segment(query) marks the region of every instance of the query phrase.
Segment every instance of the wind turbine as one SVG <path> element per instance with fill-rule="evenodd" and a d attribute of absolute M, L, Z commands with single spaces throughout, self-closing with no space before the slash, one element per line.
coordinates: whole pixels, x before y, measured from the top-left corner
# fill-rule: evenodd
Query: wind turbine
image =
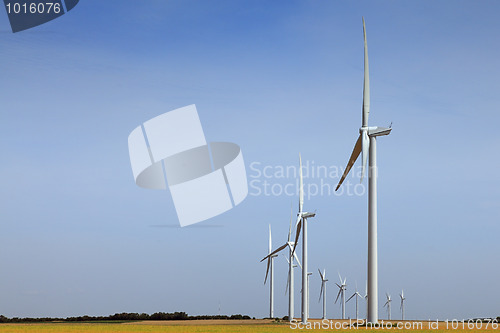
<path fill-rule="evenodd" d="M 265 259 L 267 258 L 267 264 L 266 275 L 265 279 L 264 284 L 266 284 L 267 279 L 269 271 L 270 271 L 270 301 L 269 316 L 270 318 L 274 318 L 274 258 L 278 256 L 276 255 L 271 252 L 272 250 L 271 226 L 272 225 L 269 225 L 269 245 L 268 256 L 265 257 L 261 262 Z"/>
<path fill-rule="evenodd" d="M 292 225 L 292 218 L 293 214 L 291 210 L 290 224 L 287 242 L 274 251 L 269 251 L 269 254 L 260 261 L 267 259 L 278 255 L 276 254 L 287 247 L 289 248 L 289 258 L 286 258 L 289 265 L 289 269 L 287 283 L 287 287 L 289 290 L 289 304 L 288 313 L 289 321 L 292 321 L 294 317 L 294 275 L 293 268 L 297 267 L 294 263 L 294 258 L 298 264 L 302 269 L 302 267 L 296 253 L 295 254 L 293 250 L 294 242 L 290 241 L 291 237 Z"/>
<path fill-rule="evenodd" d="M 388 320 L 391 320 L 391 301 L 392 303 L 391 297 L 390 295 L 386 293 L 386 296 L 387 300 L 385 304 L 384 303 L 384 307 L 387 307 L 388 313 Z"/>
<path fill-rule="evenodd" d="M 358 296 L 359 298 L 363 298 L 363 297 L 357 290 L 357 286 L 355 292 L 352 296 L 351 295 L 347 301 L 345 302 L 349 302 L 354 296 L 355 298 L 356 316 L 356 321 L 358 321 Z"/>
<path fill-rule="evenodd" d="M 340 187 L 360 154 L 362 155 L 362 167 L 361 182 L 365 174 L 366 162 L 369 155 L 369 171 L 368 176 L 369 180 L 368 207 L 368 293 L 368 308 L 367 321 L 374 323 L 378 322 L 378 279 L 377 244 L 377 178 L 376 147 L 377 137 L 390 134 L 392 128 L 376 127 L 369 127 L 368 122 L 370 102 L 368 53 L 365 23 L 363 17 L 364 53 L 364 82 L 363 95 L 362 118 L 362 126 L 359 130 L 360 134 L 356 143 L 345 170 L 337 186 L 336 191 Z"/>
<path fill-rule="evenodd" d="M 345 277 L 343 281 L 342 279 L 339 272 L 340 285 L 336 283 L 336 284 L 339 288 L 339 292 L 335 301 L 335 305 L 337 303 L 339 296 L 341 296 L 342 314 L 342 319 L 345 319 L 345 293 L 347 284 L 346 283 L 346 279 Z"/>
<path fill-rule="evenodd" d="M 404 301 L 407 299 L 404 297 L 404 293 L 403 289 L 400 295 L 401 300 L 401 304 L 400 307 L 402 314 L 402 320 L 404 320 Z"/>
<path fill-rule="evenodd" d="M 303 187 L 303 183 L 302 166 L 301 157 L 299 153 L 299 162 L 300 166 L 299 171 L 299 211 L 297 215 L 295 241 L 294 241 L 292 254 L 294 254 L 298 241 L 300 234 L 301 228 L 302 230 L 302 293 L 301 298 L 302 296 L 301 320 L 303 324 L 307 323 L 308 317 L 308 310 L 307 312 L 308 304 L 307 297 L 308 293 L 307 278 L 308 261 L 307 246 L 307 219 L 315 216 L 315 213 L 311 213 L 303 211 L 304 194 Z"/>
<path fill-rule="evenodd" d="M 321 301 L 322 296 L 323 298 L 323 312 L 322 319 L 326 319 L 326 281 L 327 283 L 328 279 L 326 279 L 326 270 L 324 269 L 322 274 L 318 268 L 318 271 L 320 275 L 322 283 L 321 282 L 321 287 L 319 301 L 317 302 Z"/>
<path fill-rule="evenodd" d="M 302 245 L 302 292 L 301 296 L 302 300 L 301 315 L 301 320 L 303 324 L 307 323 L 308 315 L 308 297 L 307 274 L 308 276 L 307 267 L 307 218 L 311 218 L 315 216 L 315 213 L 311 213 L 303 211 L 304 194 L 303 187 L 303 181 L 301 155 L 299 153 L 299 211 L 297 215 L 295 241 L 291 242 L 289 241 L 271 253 L 260 261 L 271 258 L 271 257 L 288 246 L 293 248 L 290 257 L 296 257 L 295 249 L 297 245 L 301 229 L 303 234 L 302 237 L 303 244 Z M 288 234 L 291 235 L 291 229 Z"/>

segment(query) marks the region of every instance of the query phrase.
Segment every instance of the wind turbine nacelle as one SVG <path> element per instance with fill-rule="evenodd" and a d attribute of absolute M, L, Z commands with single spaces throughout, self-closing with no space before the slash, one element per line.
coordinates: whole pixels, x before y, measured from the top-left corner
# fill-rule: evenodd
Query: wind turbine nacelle
<path fill-rule="evenodd" d="M 304 218 L 308 218 L 316 216 L 315 215 L 315 213 L 304 212 L 306 213 L 302 213 L 302 217 Z"/>
<path fill-rule="evenodd" d="M 372 127 L 368 129 L 368 135 L 371 137 L 382 136 L 389 135 L 392 130 L 392 128 L 378 127 Z"/>

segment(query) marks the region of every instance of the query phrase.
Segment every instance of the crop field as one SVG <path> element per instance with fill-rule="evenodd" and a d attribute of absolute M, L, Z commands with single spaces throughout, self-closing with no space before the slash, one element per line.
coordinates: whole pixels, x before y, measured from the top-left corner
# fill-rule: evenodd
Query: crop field
<path fill-rule="evenodd" d="M 0 324 L 0 332 L 70 332 L 121 332 L 125 333 L 130 332 L 238 332 L 246 333 L 257 332 L 268 332 L 272 333 L 301 331 L 305 332 L 310 331 L 339 331 L 335 327 L 335 323 L 344 323 L 348 321 L 331 321 L 329 325 L 320 326 L 321 322 L 316 320 L 316 329 L 312 328 L 308 329 L 301 329 L 297 326 L 291 327 L 289 323 L 277 323 L 266 320 L 250 320 L 232 321 L 206 320 L 204 321 L 166 321 L 154 322 L 150 321 L 144 322 L 110 323 L 44 323 L 22 324 Z M 474 325 L 468 327 L 466 322 L 463 326 L 461 322 L 453 327 L 448 323 L 448 329 L 445 323 L 441 322 L 436 326 L 429 328 L 429 322 L 423 322 L 421 326 L 415 325 L 413 329 L 398 329 L 395 325 L 376 329 L 368 329 L 364 327 L 355 328 L 355 327 L 339 329 L 343 331 L 409 331 L 416 332 L 454 332 L 458 331 L 477 332 L 500 332 L 500 330 L 496 327 L 482 325 L 481 327 Z M 407 321 L 407 327 L 414 323 Z"/>

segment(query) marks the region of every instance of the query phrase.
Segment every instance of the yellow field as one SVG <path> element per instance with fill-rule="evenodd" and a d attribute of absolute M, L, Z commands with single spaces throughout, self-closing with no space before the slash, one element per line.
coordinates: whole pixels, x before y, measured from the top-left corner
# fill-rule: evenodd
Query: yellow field
<path fill-rule="evenodd" d="M 66 332 L 71 333 L 82 332 L 121 332 L 125 333 L 130 332 L 213 332 L 239 332 L 244 333 L 263 332 L 275 333 L 300 331 L 304 332 L 311 331 L 310 329 L 300 329 L 296 326 L 292 330 L 289 323 L 274 323 L 268 320 L 253 320 L 231 321 L 208 320 L 204 321 L 170 321 L 154 322 L 154 321 L 126 323 L 50 323 L 28 324 L 0 324 L 0 332 Z M 439 323 L 439 329 L 429 329 L 428 323 L 424 322 L 421 329 L 412 329 L 411 331 L 415 333 L 424 332 L 430 333 L 466 331 L 469 332 L 500 332 L 500 329 L 495 329 L 491 327 L 478 329 L 471 329 L 459 327 L 456 329 L 449 327 L 447 330 L 444 323 Z M 404 329 L 390 328 L 368 329 L 361 327 L 359 328 L 343 329 L 343 331 L 389 331 L 408 331 Z M 322 329 L 312 330 L 317 331 L 338 331 L 332 325 L 326 329 L 324 325 Z M 321 321 L 316 321 L 318 328 Z M 336 320 L 335 323 L 343 323 Z"/>

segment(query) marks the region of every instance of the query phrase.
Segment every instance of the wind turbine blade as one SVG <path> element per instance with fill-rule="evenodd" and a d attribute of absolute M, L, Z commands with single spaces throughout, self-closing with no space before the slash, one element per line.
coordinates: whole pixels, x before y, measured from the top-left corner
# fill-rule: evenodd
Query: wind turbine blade
<path fill-rule="evenodd" d="M 271 232 L 271 226 L 269 223 L 269 249 L 268 253 L 271 253 L 272 249 L 272 245 Z"/>
<path fill-rule="evenodd" d="M 339 297 L 342 291 L 342 289 L 339 285 L 339 289 L 340 288 L 336 298 L 335 303 L 336 304 Z M 338 284 L 337 285 L 338 287 Z"/>
<path fill-rule="evenodd" d="M 268 254 L 268 255 L 261 260 L 261 262 L 265 260 L 266 258 L 269 259 L 274 255 L 284 249 L 288 244 L 287 243 L 283 245 L 277 249 Z"/>
<path fill-rule="evenodd" d="M 290 264 L 290 260 L 288 258 L 286 254 L 283 254 L 283 255 L 286 260 L 288 264 Z"/>
<path fill-rule="evenodd" d="M 299 213 L 297 227 L 296 231 L 296 235 L 293 249 L 292 254 L 292 255 L 296 253 L 295 252 L 298 241 L 300 235 L 301 225 L 302 222 L 300 214 Z"/>
<path fill-rule="evenodd" d="M 361 133 L 357 140 L 349 160 L 345 170 L 336 188 L 336 192 L 338 190 L 347 176 L 352 167 L 356 161 L 362 149 L 362 142 L 361 144 L 362 138 L 362 137 Z"/>
<path fill-rule="evenodd" d="M 356 293 L 353 294 L 353 295 L 349 297 L 349 299 L 345 302 L 347 302 L 355 296 L 356 296 Z"/>
<path fill-rule="evenodd" d="M 319 302 L 321 301 L 324 285 L 324 282 L 322 281 L 320 292 L 318 303 Z"/>
<path fill-rule="evenodd" d="M 299 214 L 302 213 L 303 209 L 304 196 L 303 187 L 303 182 L 302 165 L 301 156 L 299 152 L 299 162 L 300 166 L 299 171 L 299 209 Z"/>
<path fill-rule="evenodd" d="M 293 255 L 298 264 L 298 265 L 300 268 L 301 270 L 302 268 L 302 267 L 296 252 L 294 252 Z"/>
<path fill-rule="evenodd" d="M 288 237 L 288 241 L 290 241 L 292 229 L 293 213 L 293 206 L 292 206 L 293 204 L 291 203 L 291 208 L 290 223 Z"/>
<path fill-rule="evenodd" d="M 338 272 L 339 279 L 341 284 L 343 284 L 342 281 L 342 279 L 340 273 Z"/>
<path fill-rule="evenodd" d="M 271 260 L 270 256 L 268 259 L 266 273 L 264 284 L 266 284 L 267 279 L 269 271 Z"/>
<path fill-rule="evenodd" d="M 363 24 L 364 46 L 364 76 L 363 99 L 363 107 L 362 114 L 363 112 L 362 126 L 367 128 L 368 124 L 370 102 L 369 76 L 369 71 L 368 50 L 366 36 L 366 31 L 364 17 L 363 19 Z"/>
<path fill-rule="evenodd" d="M 370 143 L 367 131 L 363 130 L 360 136 L 362 137 L 362 172 L 360 180 L 360 184 L 362 182 L 366 171 L 367 159 L 368 156 Z"/>
<path fill-rule="evenodd" d="M 318 271 L 320 275 L 322 282 L 324 279 L 323 274 L 321 272 L 319 268 Z"/>
<path fill-rule="evenodd" d="M 323 279 L 326 279 L 326 269 L 324 269 L 323 272 Z"/>

